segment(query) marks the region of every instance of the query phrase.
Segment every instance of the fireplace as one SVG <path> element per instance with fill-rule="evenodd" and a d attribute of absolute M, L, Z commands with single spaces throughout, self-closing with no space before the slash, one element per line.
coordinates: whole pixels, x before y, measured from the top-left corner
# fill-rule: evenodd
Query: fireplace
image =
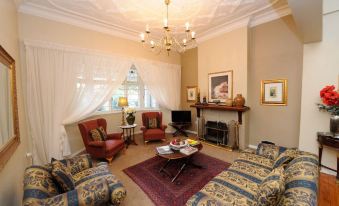
<path fill-rule="evenodd" d="M 213 142 L 217 144 L 218 145 L 227 145 L 228 143 L 228 128 L 227 124 L 223 122 L 211 121 L 207 121 L 205 125 L 205 129 L 204 138 L 205 140 Z"/>

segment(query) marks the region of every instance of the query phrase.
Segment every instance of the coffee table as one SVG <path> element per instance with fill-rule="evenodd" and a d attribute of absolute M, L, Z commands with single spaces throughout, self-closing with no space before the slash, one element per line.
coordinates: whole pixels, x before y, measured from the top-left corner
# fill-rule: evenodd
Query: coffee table
<path fill-rule="evenodd" d="M 170 154 L 159 154 L 157 151 L 157 155 L 168 160 L 167 161 L 160 169 L 159 172 L 162 172 L 169 176 L 171 178 L 172 178 L 171 182 L 173 183 L 179 176 L 187 166 L 190 166 L 198 168 L 204 168 L 201 166 L 196 164 L 192 161 L 192 157 L 197 153 L 203 148 L 203 146 L 200 142 L 200 144 L 193 146 L 194 147 L 198 149 L 198 151 L 189 155 L 182 154 L 179 150 L 173 150 L 174 153 Z M 174 175 L 167 171 L 166 168 L 171 162 L 178 164 L 182 163 L 181 164 L 180 168 L 176 174 Z M 169 144 L 170 143 L 166 144 L 169 145 Z"/>

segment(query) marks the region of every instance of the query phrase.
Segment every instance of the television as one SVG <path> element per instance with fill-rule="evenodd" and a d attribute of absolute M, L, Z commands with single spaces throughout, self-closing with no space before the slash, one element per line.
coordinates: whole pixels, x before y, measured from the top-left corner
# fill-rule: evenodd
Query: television
<path fill-rule="evenodd" d="M 191 111 L 183 110 L 175 110 L 171 111 L 172 121 L 172 123 L 179 123 L 177 124 L 184 123 L 191 123 Z"/>

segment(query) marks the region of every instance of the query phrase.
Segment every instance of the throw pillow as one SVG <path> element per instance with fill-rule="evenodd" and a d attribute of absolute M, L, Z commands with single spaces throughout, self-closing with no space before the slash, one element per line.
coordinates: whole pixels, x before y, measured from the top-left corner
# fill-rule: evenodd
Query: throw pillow
<path fill-rule="evenodd" d="M 258 202 L 258 206 L 266 206 L 277 205 L 285 190 L 285 184 L 284 169 L 283 167 L 279 167 L 273 170 L 272 170 L 270 174 L 265 178 L 259 186 L 258 191 L 257 198 Z"/>
<path fill-rule="evenodd" d="M 105 141 L 107 139 L 107 135 L 103 127 L 101 125 L 100 127 L 90 130 L 90 135 L 93 141 Z"/>
<path fill-rule="evenodd" d="M 258 155 L 260 155 L 270 159 L 275 160 L 280 154 L 286 150 L 286 148 L 285 147 L 281 147 L 274 145 L 270 144 L 260 143 L 258 146 L 256 153 Z"/>
<path fill-rule="evenodd" d="M 152 117 L 154 118 L 148 118 L 148 129 L 153 129 L 158 128 L 158 122 L 156 117 Z"/>
<path fill-rule="evenodd" d="M 297 157 L 298 153 L 298 150 L 296 149 L 287 149 L 282 153 L 281 153 L 275 161 L 273 165 L 273 169 L 287 164 L 296 157 Z"/>
<path fill-rule="evenodd" d="M 52 171 L 51 173 L 54 178 L 64 191 L 65 192 L 73 190 L 75 187 L 73 180 L 72 175 L 69 169 L 60 161 L 53 159 L 52 162 Z"/>

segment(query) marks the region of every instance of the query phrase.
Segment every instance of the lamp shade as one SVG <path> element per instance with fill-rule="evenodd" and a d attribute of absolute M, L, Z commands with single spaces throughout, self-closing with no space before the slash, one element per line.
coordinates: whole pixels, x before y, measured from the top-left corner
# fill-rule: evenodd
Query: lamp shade
<path fill-rule="evenodd" d="M 119 107 L 123 107 L 128 106 L 128 101 L 126 97 L 119 97 L 118 104 Z"/>

